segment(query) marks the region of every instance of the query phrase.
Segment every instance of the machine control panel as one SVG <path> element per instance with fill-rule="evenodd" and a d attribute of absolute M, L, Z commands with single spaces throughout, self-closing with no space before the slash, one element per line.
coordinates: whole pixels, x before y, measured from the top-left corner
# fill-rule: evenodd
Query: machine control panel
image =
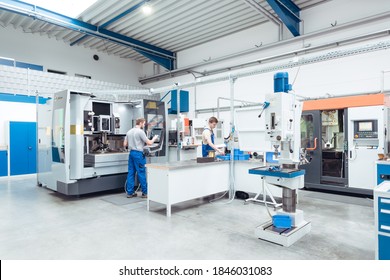
<path fill-rule="evenodd" d="M 357 121 L 354 121 L 354 139 L 366 139 L 364 138 L 374 139 L 378 138 L 378 120 L 361 120 Z"/>

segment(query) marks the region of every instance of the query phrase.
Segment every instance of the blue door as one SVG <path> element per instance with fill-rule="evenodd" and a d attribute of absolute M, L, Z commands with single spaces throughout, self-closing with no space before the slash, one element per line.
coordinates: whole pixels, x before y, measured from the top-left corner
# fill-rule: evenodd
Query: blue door
<path fill-rule="evenodd" d="M 10 175 L 16 175 L 29 174 L 36 173 L 36 169 L 37 153 L 36 148 L 37 142 L 36 133 L 37 127 L 36 122 L 10 122 Z"/>
<path fill-rule="evenodd" d="M 3 150 L 0 150 L 0 176 L 8 176 L 8 158 L 7 156 L 8 152 Z"/>

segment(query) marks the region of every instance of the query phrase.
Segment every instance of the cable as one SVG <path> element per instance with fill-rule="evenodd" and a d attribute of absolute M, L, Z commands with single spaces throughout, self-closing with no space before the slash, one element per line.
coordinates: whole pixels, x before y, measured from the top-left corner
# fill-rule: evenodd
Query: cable
<path fill-rule="evenodd" d="M 126 189 L 127 185 L 127 178 L 124 185 L 124 190 L 126 194 L 127 192 L 127 187 Z M 140 182 L 137 186 L 137 187 L 134 192 L 135 193 L 139 191 L 140 187 Z"/>
<path fill-rule="evenodd" d="M 214 201 L 218 200 L 224 197 L 228 192 L 229 191 L 225 191 L 220 197 L 215 198 L 211 200 L 209 200 L 210 203 L 214 203 Z"/>
<path fill-rule="evenodd" d="M 301 66 L 301 64 L 298 68 L 297 72 L 292 83 L 292 87 L 294 85 L 299 73 Z"/>
<path fill-rule="evenodd" d="M 270 211 L 267 205 L 267 204 L 266 200 L 264 203 L 265 205 L 266 211 L 267 209 L 268 214 L 271 218 L 271 220 L 273 216 L 272 216 Z"/>
<path fill-rule="evenodd" d="M 222 198 L 228 193 L 229 193 L 229 197 L 231 197 L 232 198 L 228 201 L 226 202 L 222 202 L 219 204 L 228 204 L 232 202 L 234 200 L 235 196 L 235 181 L 234 174 L 231 173 L 234 173 L 234 168 L 233 171 L 231 169 L 233 168 L 230 168 L 229 177 L 231 184 L 229 187 L 229 190 L 225 191 L 221 196 L 216 198 L 209 201 L 211 203 L 215 203 L 213 202 Z M 231 161 L 229 164 L 233 164 Z M 234 160 L 232 159 L 231 159 L 232 161 Z"/>
<path fill-rule="evenodd" d="M 234 186 L 234 174 L 232 178 L 232 172 L 229 172 L 230 180 L 232 187 L 229 186 L 229 190 L 225 191 L 222 195 L 216 198 L 209 201 L 210 203 L 214 203 L 214 201 L 221 199 L 228 193 L 229 193 L 229 197 L 231 197 L 233 198 L 226 202 L 222 202 L 219 204 L 227 204 L 231 203 L 234 199 L 235 195 Z M 229 162 L 229 164 L 232 164 L 232 162 Z M 229 168 L 230 170 L 232 169 L 230 168 Z M 231 160 L 233 160 L 232 158 Z"/>
<path fill-rule="evenodd" d="M 265 179 L 266 178 L 262 177 L 263 182 L 262 186 L 263 192 L 263 198 L 265 207 L 268 213 L 268 214 L 271 218 L 272 220 L 272 216 L 267 205 L 267 195 L 265 191 L 265 186 L 266 182 L 264 181 Z"/>

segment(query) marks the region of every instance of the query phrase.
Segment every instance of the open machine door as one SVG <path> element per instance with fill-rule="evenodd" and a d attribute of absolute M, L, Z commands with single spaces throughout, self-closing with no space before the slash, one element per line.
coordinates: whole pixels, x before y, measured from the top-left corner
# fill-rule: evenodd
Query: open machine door
<path fill-rule="evenodd" d="M 345 109 L 338 109 L 334 110 L 324 110 L 306 111 L 302 113 L 301 124 L 301 134 L 302 148 L 306 148 L 310 163 L 301 167 L 306 170 L 305 183 L 306 188 L 341 191 L 341 189 L 345 190 L 348 186 L 348 158 L 346 141 L 347 139 L 348 124 L 346 120 L 348 111 Z"/>

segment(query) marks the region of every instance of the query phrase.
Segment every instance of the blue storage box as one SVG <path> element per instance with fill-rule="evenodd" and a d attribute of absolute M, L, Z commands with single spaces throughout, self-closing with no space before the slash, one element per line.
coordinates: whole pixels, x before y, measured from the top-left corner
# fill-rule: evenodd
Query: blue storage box
<path fill-rule="evenodd" d="M 230 155 L 217 155 L 216 158 L 222 160 L 230 160 Z"/>
<path fill-rule="evenodd" d="M 239 149 L 234 149 L 234 155 L 237 156 L 235 155 L 240 155 L 244 154 L 244 151 L 242 151 Z"/>
<path fill-rule="evenodd" d="M 274 227 L 279 228 L 283 228 L 288 229 L 292 227 L 292 221 L 290 216 L 286 215 L 281 215 L 277 214 L 272 217 L 272 222 Z"/>
<path fill-rule="evenodd" d="M 237 160 L 249 160 L 250 156 L 249 154 L 240 154 L 238 155 L 234 155 L 234 159 Z"/>

